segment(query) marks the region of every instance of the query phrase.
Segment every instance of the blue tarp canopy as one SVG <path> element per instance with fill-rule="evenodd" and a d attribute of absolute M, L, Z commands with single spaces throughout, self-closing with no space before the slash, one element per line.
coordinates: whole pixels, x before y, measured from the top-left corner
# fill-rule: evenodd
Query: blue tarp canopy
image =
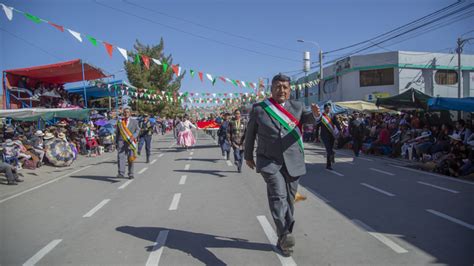
<path fill-rule="evenodd" d="M 96 99 L 100 98 L 111 97 L 115 97 L 119 96 L 121 92 L 121 88 L 129 87 L 130 88 L 136 88 L 125 81 L 119 80 L 115 80 L 117 81 L 112 81 L 107 83 L 103 83 L 99 86 L 100 85 L 94 85 L 86 86 L 84 91 L 84 87 L 67 88 L 66 91 L 70 94 L 81 94 L 84 98 L 86 95 L 89 100 L 92 97 Z"/>
<path fill-rule="evenodd" d="M 429 110 L 450 110 L 457 111 L 474 112 L 474 97 L 460 98 L 437 97 L 428 100 L 428 106 Z"/>

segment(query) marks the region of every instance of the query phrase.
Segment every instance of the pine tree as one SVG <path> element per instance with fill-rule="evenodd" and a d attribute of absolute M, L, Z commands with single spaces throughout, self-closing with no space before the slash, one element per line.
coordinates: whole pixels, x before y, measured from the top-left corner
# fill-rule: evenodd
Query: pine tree
<path fill-rule="evenodd" d="M 131 61 L 125 61 L 124 64 L 128 79 L 132 85 L 140 89 L 146 89 L 148 94 L 157 94 L 162 96 L 162 101 L 157 98 L 157 104 L 148 104 L 144 103 L 147 99 L 142 100 L 137 98 L 137 102 L 132 104 L 132 108 L 140 112 L 144 112 L 156 114 L 158 113 L 168 117 L 172 117 L 179 113 L 183 113 L 180 101 L 176 101 L 178 98 L 178 94 L 185 72 L 181 73 L 177 79 L 171 68 L 173 61 L 171 54 L 165 56 L 164 49 L 164 42 L 162 38 L 159 44 L 150 46 L 142 44 L 137 39 L 134 46 L 135 52 L 129 52 L 129 56 L 135 60 Z M 149 69 L 145 66 L 142 55 L 149 58 Z M 152 58 L 159 60 L 164 65 L 158 65 L 152 61 Z"/>

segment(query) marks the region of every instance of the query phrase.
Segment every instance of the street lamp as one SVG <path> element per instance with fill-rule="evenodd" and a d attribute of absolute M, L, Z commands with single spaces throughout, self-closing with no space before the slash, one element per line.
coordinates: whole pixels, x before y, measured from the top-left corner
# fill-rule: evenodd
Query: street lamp
<path fill-rule="evenodd" d="M 322 86 L 324 74 L 323 76 L 323 53 L 321 48 L 318 42 L 312 41 L 302 40 L 304 39 L 298 39 L 297 42 L 306 43 L 310 43 L 318 47 L 319 51 L 319 77 L 320 81 L 319 84 L 318 101 L 320 101 L 321 86 Z"/>

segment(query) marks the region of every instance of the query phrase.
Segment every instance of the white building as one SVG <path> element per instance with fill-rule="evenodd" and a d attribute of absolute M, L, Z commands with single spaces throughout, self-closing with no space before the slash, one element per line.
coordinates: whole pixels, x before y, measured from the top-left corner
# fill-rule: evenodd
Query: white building
<path fill-rule="evenodd" d="M 317 86 L 301 90 L 299 99 L 307 103 L 326 100 L 338 101 L 361 100 L 375 101 L 375 97 L 385 97 L 399 94 L 410 88 L 414 88 L 432 96 L 449 97 L 458 97 L 458 77 L 457 70 L 458 60 L 457 54 L 418 52 L 396 51 L 365 55 L 357 55 L 349 57 L 334 64 L 324 68 L 324 81 L 321 89 Z M 462 97 L 474 97 L 474 55 L 462 54 L 461 62 L 462 68 Z M 314 79 L 318 76 L 317 72 L 302 78 L 298 79 L 297 83 L 303 83 Z M 291 97 L 296 98 L 295 91 Z M 320 91 L 320 97 L 317 96 Z"/>

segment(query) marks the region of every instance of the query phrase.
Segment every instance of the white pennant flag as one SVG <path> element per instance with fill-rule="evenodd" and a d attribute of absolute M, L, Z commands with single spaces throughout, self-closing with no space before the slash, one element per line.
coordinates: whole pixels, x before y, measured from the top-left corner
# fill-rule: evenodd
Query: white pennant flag
<path fill-rule="evenodd" d="M 119 47 L 116 47 L 117 49 L 120 53 L 125 59 L 127 61 L 128 61 L 128 57 L 127 50 Z"/>
<path fill-rule="evenodd" d="M 212 83 L 213 79 L 212 75 L 208 74 L 206 74 L 206 76 Z"/>
<path fill-rule="evenodd" d="M 241 81 L 242 86 L 245 87 L 246 87 L 246 85 L 244 81 Z"/>
<path fill-rule="evenodd" d="M 67 29 L 70 33 L 72 35 L 79 41 L 82 42 L 81 34 L 72 30 L 68 29 Z"/>
<path fill-rule="evenodd" d="M 153 62 L 154 62 L 158 65 L 162 65 L 161 61 L 157 59 L 152 58 Z"/>
<path fill-rule="evenodd" d="M 228 79 L 230 78 L 225 77 L 225 80 L 230 83 L 232 84 L 233 83 L 232 80 Z"/>
<path fill-rule="evenodd" d="M 13 8 L 11 7 L 9 7 L 3 4 L 1 4 L 5 13 L 5 14 L 10 22 L 13 18 Z"/>

